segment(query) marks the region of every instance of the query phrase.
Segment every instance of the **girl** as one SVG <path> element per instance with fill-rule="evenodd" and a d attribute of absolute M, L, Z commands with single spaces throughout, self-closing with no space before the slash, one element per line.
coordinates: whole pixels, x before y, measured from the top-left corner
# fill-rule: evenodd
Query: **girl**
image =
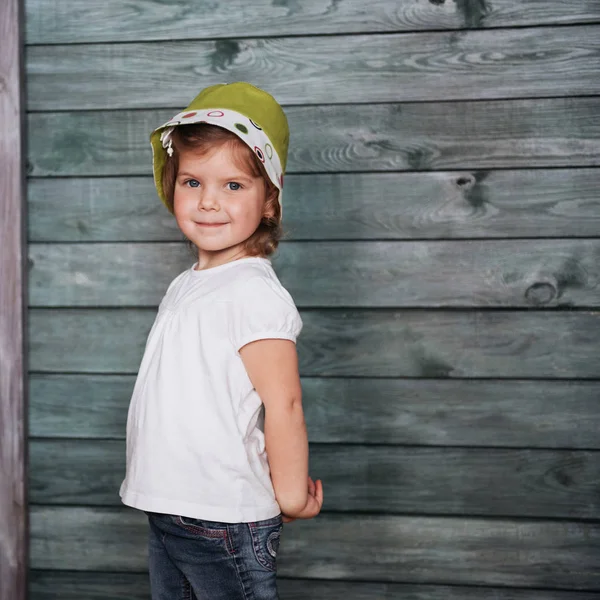
<path fill-rule="evenodd" d="M 308 448 L 295 343 L 303 324 L 291 296 L 278 280 L 268 257 L 276 249 L 281 233 L 281 197 L 289 137 L 286 115 L 271 95 L 247 83 L 214 85 L 202 91 L 184 111 L 152 133 L 154 178 L 159 196 L 173 215 L 182 233 L 196 246 L 199 260 L 173 280 L 159 306 L 157 317 L 149 334 L 129 408 L 127 431 L 127 471 L 120 492 L 123 503 L 146 512 L 150 521 L 149 564 L 152 600 L 213 600 L 276 600 L 276 556 L 283 522 L 314 517 L 320 512 L 323 500 L 322 482 L 308 477 Z"/>

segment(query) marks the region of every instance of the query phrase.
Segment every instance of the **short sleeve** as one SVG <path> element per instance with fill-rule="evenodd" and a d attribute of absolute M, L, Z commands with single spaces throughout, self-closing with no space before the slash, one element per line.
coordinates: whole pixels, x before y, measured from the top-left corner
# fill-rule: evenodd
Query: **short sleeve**
<path fill-rule="evenodd" d="M 231 311 L 229 332 L 231 340 L 237 351 L 246 344 L 261 339 L 287 339 L 295 342 L 302 329 L 303 324 L 299 313 L 290 294 L 278 281 L 274 281 L 266 277 L 258 276 L 249 279 L 235 286 L 235 290 L 231 299 L 230 307 Z"/>

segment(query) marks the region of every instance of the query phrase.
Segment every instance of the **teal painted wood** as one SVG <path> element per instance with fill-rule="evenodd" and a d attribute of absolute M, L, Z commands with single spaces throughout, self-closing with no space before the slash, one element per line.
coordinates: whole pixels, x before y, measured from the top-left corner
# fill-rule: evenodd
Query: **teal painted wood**
<path fill-rule="evenodd" d="M 47 571 L 30 570 L 29 575 L 29 600 L 55 600 L 59 597 L 63 600 L 150 600 L 150 587 L 148 574 L 75 572 Z M 574 600 L 589 600 L 584 598 Z"/>
<path fill-rule="evenodd" d="M 394 583 L 326 581 L 282 578 L 278 577 L 278 589 L 282 600 L 367 600 L 488 600 L 492 598 L 496 600 L 599 600 L 596 592 L 584 592 L 480 587 L 407 584 Z M 147 574 L 44 571 L 33 570 L 30 574 L 29 584 L 31 600 L 110 600 L 148 600 L 150 592 Z"/>
<path fill-rule="evenodd" d="M 600 93 L 600 57 L 596 25 L 584 25 L 573 28 L 567 27 L 349 36 L 326 36 L 182 42 L 32 46 L 27 53 L 28 109 L 32 111 L 153 108 L 174 107 L 178 113 L 205 86 L 219 83 L 246 80 L 267 89 L 283 104 L 305 104 L 453 100 L 590 95 Z M 160 64 L 160 84 L 148 74 L 156 71 Z"/>
<path fill-rule="evenodd" d="M 382 446 L 364 447 L 358 446 L 318 445 L 311 447 L 311 472 L 323 480 L 327 490 L 324 508 L 329 511 L 353 511 L 371 513 L 389 513 L 467 516 L 548 517 L 571 519 L 597 519 L 600 515 L 600 453 L 566 451 L 427 448 L 409 448 Z"/>
<path fill-rule="evenodd" d="M 138 2 L 125 6 L 118 0 L 93 0 L 86 2 L 46 0 L 27 0 L 26 5 L 26 38 L 27 44 L 188 39 L 258 36 L 405 31 L 475 27 L 500 27 L 528 25 L 600 22 L 600 10 L 595 0 L 564 2 L 560 0 L 539 0 L 529 3 L 512 0 L 465 2 L 431 2 L 423 0 L 371 0 L 367 6 L 360 0 L 340 0 L 330 5 L 317 0 L 305 0 L 300 3 L 287 0 L 274 3 L 269 0 L 255 0 L 250 8 L 243 0 L 236 0 L 225 3 L 196 2 L 192 11 L 183 0 L 167 4 Z"/>
<path fill-rule="evenodd" d="M 407 380 L 373 379 L 304 378 L 302 383 L 306 399 L 304 403 L 312 442 L 323 442 L 428 444 L 443 446 L 492 446 L 594 448 L 600 447 L 600 409 L 600 382 L 554 381 L 523 381 L 439 380 L 411 379 Z"/>
<path fill-rule="evenodd" d="M 305 376 L 440 377 L 577 378 L 598 378 L 597 348 L 600 343 L 600 311 L 571 311 L 439 310 L 325 310 L 302 311 L 304 330 L 298 341 L 301 373 Z M 140 363 L 146 338 L 156 314 L 155 309 L 30 309 L 29 327 L 30 369 L 34 371 L 56 372 L 135 373 Z"/>
<path fill-rule="evenodd" d="M 293 144 L 286 190 L 288 240 L 313 240 L 308 244 L 284 243 L 276 267 L 301 306 L 323 306 L 301 312 L 306 326 L 299 346 L 307 422 L 312 443 L 312 467 L 325 477 L 327 511 L 316 520 L 286 526 L 281 556 L 282 598 L 457 600 L 592 600 L 600 586 L 597 568 L 600 529 L 597 520 L 600 381 L 596 356 L 600 340 L 599 311 L 487 310 L 492 307 L 596 306 L 597 301 L 600 168 L 600 153 L 600 109 L 599 92 L 598 26 L 540 27 L 600 21 L 598 1 L 568 2 L 375 0 L 367 5 L 351 0 L 329 3 L 256 0 L 250 11 L 237 0 L 217 4 L 209 14 L 182 4 L 134 3 L 126 9 L 116 0 L 27 0 L 29 43 L 66 44 L 29 47 L 29 107 L 43 112 L 30 114 L 30 241 L 51 242 L 32 246 L 31 295 L 32 310 L 30 368 L 51 372 L 31 374 L 31 434 L 31 462 L 32 501 L 73 506 L 32 506 L 32 565 L 53 571 L 34 571 L 32 598 L 147 598 L 144 516 L 119 507 L 115 492 L 124 466 L 123 437 L 128 400 L 154 310 L 124 308 L 127 303 L 158 302 L 160 278 L 184 263 L 185 249 L 154 243 L 180 240 L 172 219 L 158 201 L 150 179 L 149 133 L 196 94 L 197 74 L 206 84 L 249 74 L 289 105 Z M 127 265 L 142 264 L 142 253 L 167 265 L 133 282 L 124 276 Z M 100 257 L 117 264 L 117 246 L 55 244 L 69 242 L 140 242 L 119 247 L 128 261 L 109 272 L 98 264 Z M 161 80 L 178 79 L 178 87 L 157 92 L 147 73 Z M 355 270 L 360 274 L 357 294 L 341 294 Z M 343 268 L 337 276 L 326 269 L 331 259 Z M 441 30 L 507 27 L 493 31 L 445 31 Z M 420 310 L 389 310 L 399 302 Z M 544 294 L 555 289 L 557 296 L 544 305 Z M 550 238 L 491 242 L 494 238 Z M 298 106 L 341 101 L 341 106 Z M 377 511 L 404 516 L 363 515 Z M 52 310 L 57 301 L 72 308 Z"/>
<path fill-rule="evenodd" d="M 454 518 L 448 517 L 382 516 L 321 514 L 317 519 L 285 525 L 278 560 L 278 573 L 282 576 L 315 579 L 373 580 L 383 582 L 468 584 L 477 585 L 596 590 L 600 587 L 600 573 L 597 569 L 597 549 L 600 542 L 600 524 L 558 521 Z M 137 572 L 146 570 L 146 551 L 147 525 L 144 513 L 122 508 L 42 507 L 33 506 L 31 510 L 31 566 L 35 569 L 46 569 Z"/>
<path fill-rule="evenodd" d="M 54 505 L 97 505 L 120 506 L 119 489 L 125 475 L 125 441 L 92 440 L 66 440 L 40 441 L 32 440 L 29 445 L 30 455 L 29 499 L 32 504 Z"/>
<path fill-rule="evenodd" d="M 329 579 L 339 578 L 387 581 L 474 583 L 485 585 L 525 586 L 573 589 L 598 589 L 596 572 L 598 539 L 600 532 L 599 526 L 560 522 L 491 520 L 411 517 L 361 516 L 349 522 L 344 515 L 328 515 L 320 520 L 310 521 L 307 527 L 293 532 L 281 553 L 282 574 Z"/>
<path fill-rule="evenodd" d="M 398 173 L 364 173 L 291 175 L 286 178 L 284 227 L 286 240 L 339 239 L 347 240 L 437 238 L 595 237 L 600 231 L 600 168 L 556 169 Z M 174 219 L 159 200 L 151 177 L 113 177 L 107 178 L 30 178 L 28 188 L 28 221 L 30 242 L 180 241 L 182 237 Z"/>
<path fill-rule="evenodd" d="M 125 438 L 127 412 L 136 376 L 116 375 L 46 375 L 30 374 L 29 379 L 30 401 L 29 414 L 29 434 L 34 437 L 107 438 Z"/>
<path fill-rule="evenodd" d="M 272 261 L 277 273 L 299 307 L 600 307 L 600 239 L 586 240 L 559 239 L 555 240 L 380 242 L 338 242 L 282 243 Z M 30 244 L 29 249 L 29 305 L 37 307 L 60 306 L 157 306 L 172 279 L 197 261 L 197 255 L 184 243 L 89 244 Z"/>
<path fill-rule="evenodd" d="M 304 410 L 310 441 L 331 443 L 394 444 L 476 447 L 565 448 L 600 449 L 600 381 L 547 381 L 387 379 L 326 378 L 304 377 L 302 381 Z M 31 374 L 29 382 L 29 430 L 31 436 L 49 438 L 124 438 L 127 412 L 135 377 L 123 375 L 91 375 Z"/>
<path fill-rule="evenodd" d="M 473 516 L 528 517 L 598 520 L 600 516 L 600 451 L 490 449 L 463 448 L 457 449 L 350 445 L 313 445 L 310 450 L 311 473 L 314 478 L 321 478 L 327 490 L 323 511 Z M 125 443 L 120 440 L 33 440 L 30 444 L 30 463 L 29 496 L 32 503 L 40 505 L 77 505 L 120 506 L 118 491 L 125 474 Z"/>
<path fill-rule="evenodd" d="M 290 107 L 287 112 L 293 137 L 288 164 L 289 172 L 335 172 L 470 169 L 575 166 L 600 166 L 600 98 L 554 98 L 546 99 L 462 102 Z M 29 114 L 29 175 L 36 176 L 150 175 L 151 168 L 150 132 L 170 117 L 172 110 L 155 111 L 102 111 Z"/>

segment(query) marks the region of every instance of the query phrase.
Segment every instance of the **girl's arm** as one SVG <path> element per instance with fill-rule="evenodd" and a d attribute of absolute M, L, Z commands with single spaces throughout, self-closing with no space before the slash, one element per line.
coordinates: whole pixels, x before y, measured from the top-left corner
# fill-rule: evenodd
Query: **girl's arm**
<path fill-rule="evenodd" d="M 249 377 L 265 406 L 265 444 L 276 498 L 284 515 L 293 518 L 311 518 L 319 513 L 323 501 L 322 484 L 320 480 L 313 484 L 308 475 L 308 445 L 307 434 L 301 399 L 301 386 L 298 368 L 298 359 L 295 345 L 291 340 L 275 339 L 262 339 L 249 343 L 240 349 L 240 354 Z"/>

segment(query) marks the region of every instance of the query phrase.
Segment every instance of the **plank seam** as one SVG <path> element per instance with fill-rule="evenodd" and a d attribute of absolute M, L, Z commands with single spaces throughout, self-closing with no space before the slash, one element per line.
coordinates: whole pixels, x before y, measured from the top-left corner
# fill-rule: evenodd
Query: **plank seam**
<path fill-rule="evenodd" d="M 595 241 L 600 240 L 600 236 L 591 236 L 587 235 L 577 236 L 544 236 L 494 237 L 443 237 L 429 238 L 425 237 L 403 238 L 309 238 L 285 238 L 281 240 L 280 245 L 290 242 L 307 244 L 321 242 L 345 244 L 357 242 L 364 243 L 385 243 L 440 242 L 440 243 L 474 241 L 485 243 L 491 243 L 507 241 L 511 242 L 516 240 L 523 241 L 537 241 L 542 240 L 563 241 L 567 242 L 575 239 L 579 241 Z M 38 240 L 29 239 L 29 246 L 44 245 L 61 245 L 66 246 L 87 244 L 92 245 L 145 245 L 168 244 L 185 246 L 187 241 L 174 239 L 158 240 L 154 239 L 128 240 Z"/>
<path fill-rule="evenodd" d="M 394 449 L 398 448 L 407 449 L 439 449 L 476 451 L 484 451 L 489 450 L 493 451 L 536 452 L 560 452 L 564 453 L 575 452 L 584 452 L 593 454 L 600 453 L 600 447 L 546 446 L 518 446 L 496 445 L 472 445 L 432 444 L 365 442 L 337 441 L 313 441 L 309 440 L 310 448 L 319 447 L 352 448 L 363 447 L 371 449 Z M 78 437 L 61 435 L 56 436 L 40 435 L 29 435 L 28 440 L 38 442 L 94 442 L 124 442 L 126 437 L 108 436 L 82 436 Z"/>
<path fill-rule="evenodd" d="M 528 451 L 553 452 L 577 452 L 600 453 L 600 447 L 546 446 L 513 446 L 484 444 L 486 445 L 434 444 L 375 442 L 331 441 L 313 441 L 309 440 L 311 447 L 331 447 L 344 448 L 367 447 L 377 449 L 395 448 L 418 449 L 446 449 L 484 451 L 484 450 L 511 451 L 517 452 Z M 87 436 L 41 435 L 29 435 L 29 441 L 48 442 L 68 442 L 72 441 L 79 442 L 101 442 L 110 441 L 121 442 L 125 440 L 125 436 L 105 436 L 91 437 Z"/>
<path fill-rule="evenodd" d="M 491 98 L 447 99 L 428 99 L 394 102 L 388 101 L 360 102 L 350 103 L 346 102 L 334 103 L 324 103 L 280 104 L 286 108 L 300 108 L 309 107 L 313 109 L 321 107 L 333 107 L 338 108 L 342 106 L 354 107 L 363 105 L 368 106 L 386 105 L 393 106 L 404 105 L 443 104 L 452 103 L 456 104 L 463 103 L 483 103 L 506 102 L 530 100 L 543 100 L 581 98 L 600 98 L 596 92 L 589 94 L 534 96 L 518 96 Z M 180 106 L 171 106 L 134 107 L 120 108 L 108 108 L 49 110 L 27 110 L 27 114 L 51 114 L 100 112 L 104 113 L 119 112 L 139 112 L 180 110 Z"/>
<path fill-rule="evenodd" d="M 435 377 L 409 376 L 363 375 L 349 375 L 345 376 L 335 375 L 300 375 L 304 379 L 310 378 L 317 379 L 350 379 L 373 380 L 394 380 L 417 381 L 446 381 L 450 382 L 454 381 L 458 382 L 467 381 L 500 382 L 508 381 L 523 382 L 568 382 L 585 384 L 600 383 L 600 378 L 584 378 L 576 377 L 572 378 L 524 377 Z M 138 371 L 63 371 L 29 370 L 27 375 L 34 376 L 88 376 L 92 377 L 101 376 L 113 377 L 118 376 L 136 376 Z M 38 310 L 52 310 L 50 309 L 35 309 Z"/>
<path fill-rule="evenodd" d="M 501 26 L 441 28 L 419 29 L 415 30 L 397 29 L 386 31 L 373 31 L 347 32 L 339 31 L 313 34 L 307 33 L 277 35 L 271 34 L 259 36 L 254 35 L 244 36 L 245 35 L 222 37 L 215 36 L 203 37 L 192 37 L 186 38 L 178 37 L 175 43 L 200 42 L 214 42 L 246 40 L 272 40 L 305 38 L 309 40 L 316 38 L 327 38 L 373 36 L 373 37 L 423 35 L 434 33 L 446 34 L 495 31 L 526 30 L 531 30 L 573 29 L 586 27 L 591 28 L 600 24 L 600 18 L 594 20 L 571 23 L 546 23 L 505 25 Z M 25 48 L 37 48 L 63 46 L 67 47 L 74 46 L 101 46 L 145 44 L 155 44 L 174 43 L 172 38 L 158 38 L 146 40 L 125 40 L 89 41 L 25 43 Z"/>
<path fill-rule="evenodd" d="M 600 525 L 600 518 L 587 518 L 567 516 L 562 517 L 544 516 L 508 515 L 499 514 L 491 515 L 476 514 L 463 512 L 457 513 L 400 512 L 382 511 L 375 512 L 355 510 L 332 510 L 328 509 L 320 511 L 319 515 L 369 517 L 379 517 L 384 518 L 391 517 L 422 518 L 439 520 L 470 521 L 487 521 L 491 522 L 504 521 L 523 523 L 558 523 L 571 524 Z M 59 503 L 53 504 L 30 502 L 29 507 L 56 509 L 71 509 L 75 507 L 85 509 L 101 509 L 116 512 L 123 510 L 132 510 L 121 504 Z"/>
<path fill-rule="evenodd" d="M 383 584 L 390 584 L 396 586 L 413 586 L 417 585 L 424 588 L 447 587 L 460 589 L 465 588 L 492 590 L 496 589 L 519 591 L 538 591 L 542 592 L 561 591 L 579 594 L 583 597 L 589 597 L 589 593 L 600 592 L 600 588 L 590 588 L 538 587 L 520 587 L 501 585 L 490 585 L 482 584 L 433 582 L 429 581 L 425 583 L 419 580 L 396 581 L 384 580 L 349 579 L 331 579 L 283 576 L 278 574 L 277 580 L 332 583 Z M 66 574 L 131 575 L 147 575 L 148 571 L 140 571 L 128 569 L 127 571 L 89 570 L 57 569 L 40 569 L 32 567 L 29 572 L 39 574 L 48 574 L 59 573 Z"/>
<path fill-rule="evenodd" d="M 526 171 L 582 171 L 595 172 L 600 170 L 600 162 L 597 166 L 591 165 L 525 166 L 508 166 L 467 168 L 462 166 L 452 169 L 416 169 L 394 170 L 365 170 L 339 171 L 285 171 L 290 175 L 297 177 L 327 176 L 369 175 L 396 175 L 432 173 L 439 174 L 445 173 L 450 174 L 457 173 L 511 171 L 519 172 Z M 145 174 L 136 173 L 132 174 L 57 175 L 29 175 L 27 179 L 39 181 L 69 180 L 78 179 L 84 181 L 98 179 L 104 180 L 141 179 L 152 181 L 152 174 Z"/>
<path fill-rule="evenodd" d="M 300 311 L 338 312 L 349 311 L 354 312 L 367 311 L 384 313 L 385 312 L 457 312 L 482 313 L 504 312 L 553 313 L 575 313 L 588 312 L 600 314 L 600 305 L 579 305 L 575 307 L 570 305 L 551 307 L 539 307 L 513 306 L 497 307 L 461 305 L 457 306 L 361 306 L 341 305 L 337 306 L 319 305 L 305 305 L 297 302 L 297 306 Z M 29 304 L 27 308 L 38 311 L 55 310 L 65 311 L 120 310 L 129 311 L 136 310 L 145 311 L 156 310 L 159 305 L 131 304 L 121 304 L 117 306 L 112 305 L 92 304 L 83 306 L 77 305 L 43 305 Z"/>

